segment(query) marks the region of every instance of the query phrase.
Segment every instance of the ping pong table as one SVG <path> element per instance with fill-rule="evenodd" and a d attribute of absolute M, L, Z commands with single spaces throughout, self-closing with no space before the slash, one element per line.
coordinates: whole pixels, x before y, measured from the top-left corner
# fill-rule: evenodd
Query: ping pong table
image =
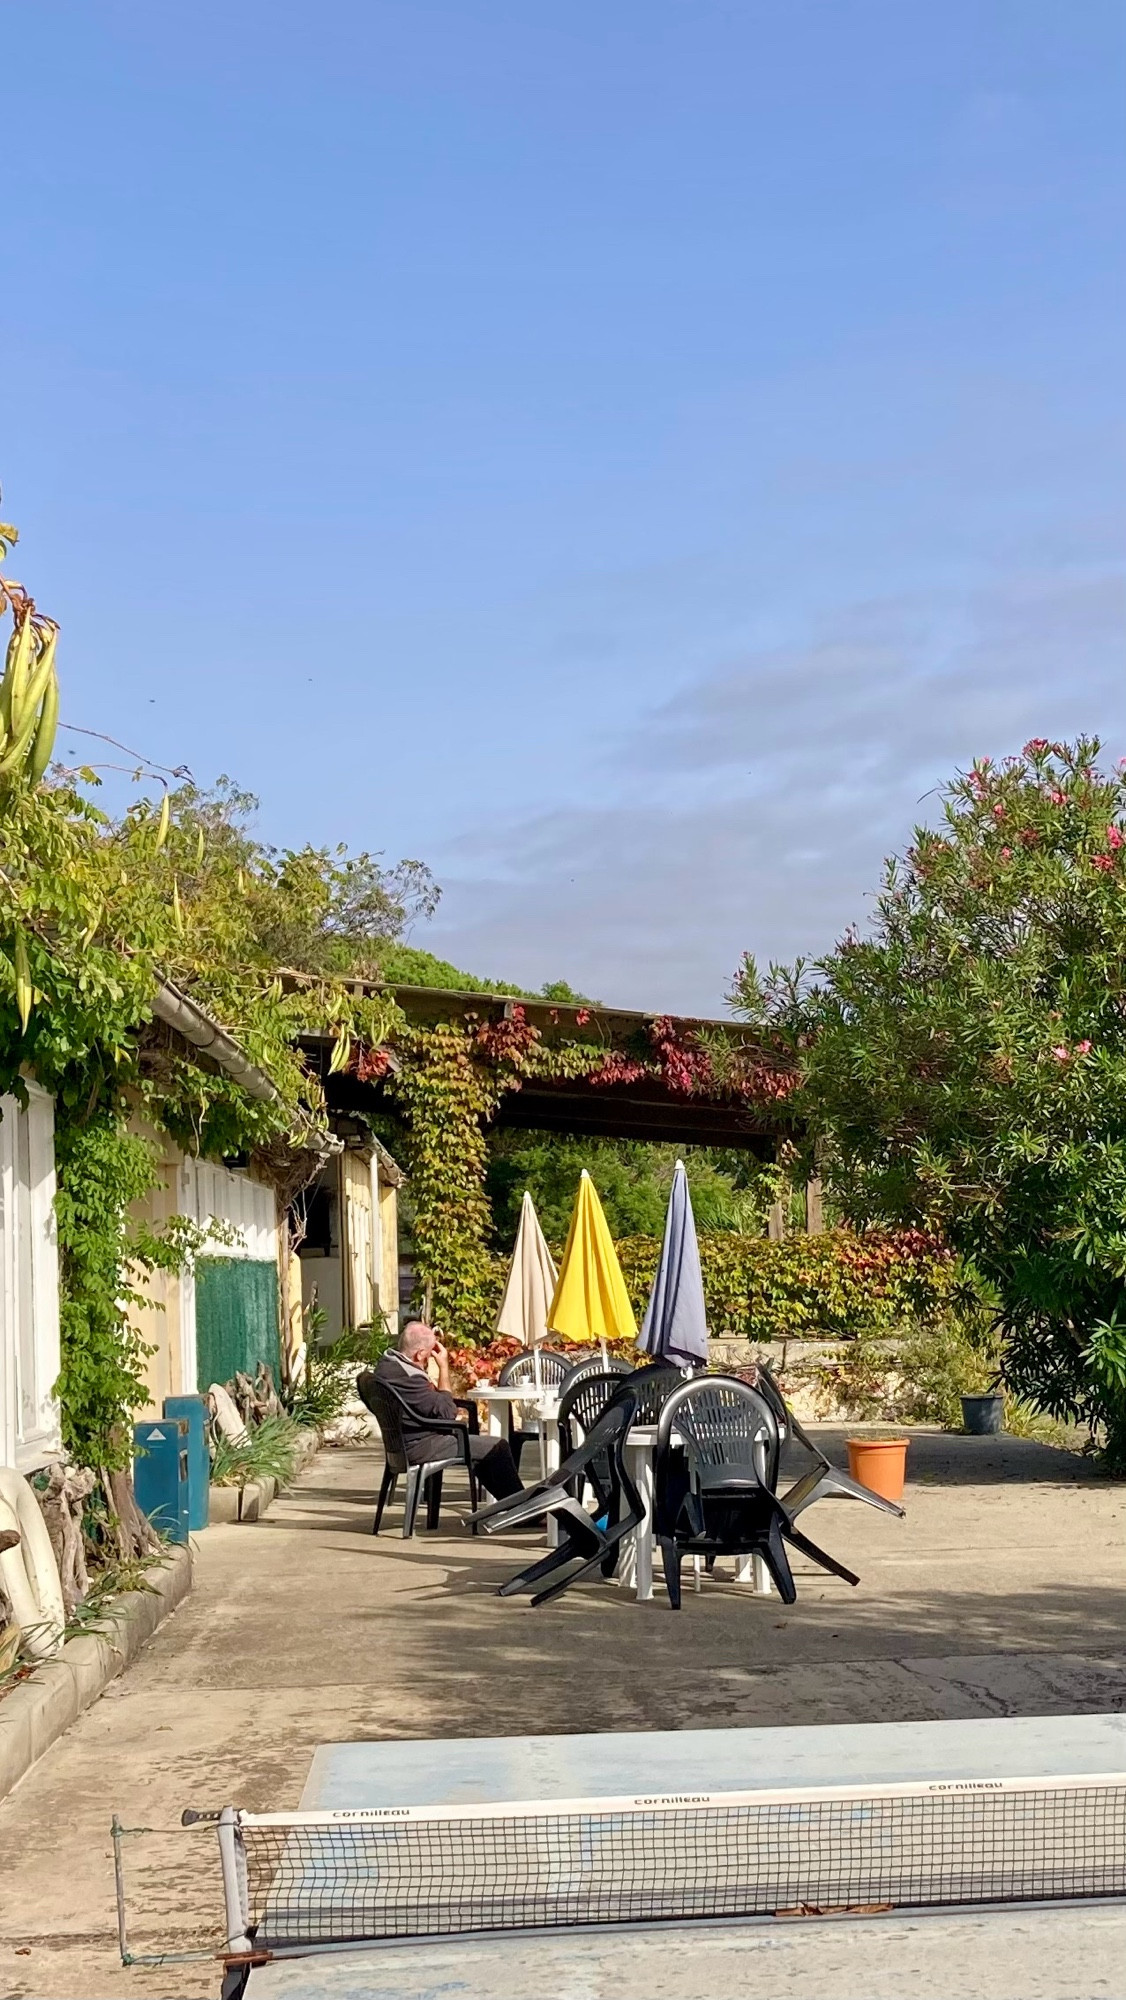
<path fill-rule="evenodd" d="M 679 1922 L 455 1937 L 339 1948 L 255 1966 L 247 1976 L 247 2000 L 486 2000 L 610 2000 L 744 2000 L 760 1994 L 774 2000 L 1034 2000 L 1085 2000 L 1126 1991 L 1126 1901 L 1092 1900 L 1073 1904 L 1005 1905 L 916 1914 Z M 302 1798 L 303 1812 L 363 1813 L 390 1807 L 461 1808 L 537 1800 L 615 1799 L 627 1794 L 714 1794 L 926 1783 L 952 1792 L 994 1783 L 1126 1772 L 1126 1715 L 876 1725 L 345 1743 L 318 1748 Z"/>

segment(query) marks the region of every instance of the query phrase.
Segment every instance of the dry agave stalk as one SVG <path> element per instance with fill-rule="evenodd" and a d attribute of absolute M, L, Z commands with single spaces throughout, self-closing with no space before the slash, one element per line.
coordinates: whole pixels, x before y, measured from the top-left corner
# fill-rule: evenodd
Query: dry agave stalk
<path fill-rule="evenodd" d="M 10 609 L 14 621 L 0 684 L 0 792 L 21 785 L 35 787 L 46 773 L 58 729 L 59 691 L 55 660 L 59 626 L 38 611 L 30 594 L 16 580 L 0 576 L 0 615 Z M 16 1002 L 22 1030 L 26 1033 L 34 998 L 25 932 L 15 927 L 11 956 L 15 974 Z M 9 524 L 0 523 L 0 561 L 17 538 L 17 531 Z"/>
<path fill-rule="evenodd" d="M 38 783 L 46 771 L 54 745 L 58 722 L 59 692 L 55 661 L 59 626 L 53 620 L 38 612 L 30 594 L 14 579 L 0 578 L 0 613 L 10 608 L 14 622 L 0 687 L 0 781 L 8 785 L 19 782 Z M 16 540 L 16 529 L 0 522 L 0 559 L 7 554 L 8 546 Z"/>

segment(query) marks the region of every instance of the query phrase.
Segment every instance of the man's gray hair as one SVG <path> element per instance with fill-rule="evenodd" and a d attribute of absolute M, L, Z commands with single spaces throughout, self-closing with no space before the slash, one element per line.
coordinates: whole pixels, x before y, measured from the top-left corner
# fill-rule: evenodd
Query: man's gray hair
<path fill-rule="evenodd" d="M 413 1319 L 405 1324 L 398 1335 L 397 1350 L 410 1359 L 428 1343 L 432 1330 L 424 1321 Z"/>

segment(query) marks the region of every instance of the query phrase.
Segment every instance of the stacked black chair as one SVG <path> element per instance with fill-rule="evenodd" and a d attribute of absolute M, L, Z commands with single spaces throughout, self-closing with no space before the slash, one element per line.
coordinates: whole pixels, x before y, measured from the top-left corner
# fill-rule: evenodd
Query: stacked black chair
<path fill-rule="evenodd" d="M 497 1378 L 498 1386 L 517 1386 L 536 1384 L 537 1358 L 534 1351 L 529 1349 L 517 1354 L 504 1363 Z M 541 1347 L 538 1358 L 540 1382 L 548 1389 L 558 1390 L 569 1373 L 571 1364 L 567 1357 L 552 1349 Z M 515 1417 L 515 1406 L 510 1405 L 508 1411 L 508 1441 L 518 1469 L 524 1444 L 539 1436 L 537 1431 L 518 1428 Z"/>
<path fill-rule="evenodd" d="M 629 1371 L 622 1363 L 614 1368 L 595 1368 L 593 1364 L 588 1368 L 574 1372 L 560 1393 L 558 1424 L 560 1428 L 560 1458 L 570 1458 L 594 1428 L 607 1404 L 613 1401 Z M 576 1500 L 581 1500 L 588 1486 L 607 1486 L 610 1473 L 603 1458 L 598 1458 L 586 1474 L 578 1473 L 570 1489 Z"/>
<path fill-rule="evenodd" d="M 569 1368 L 561 1383 L 559 1393 L 561 1398 L 577 1383 L 592 1374 L 609 1374 L 618 1377 L 627 1377 L 632 1371 L 630 1363 L 611 1357 L 603 1358 L 599 1350 L 587 1352 L 577 1350 L 572 1352 Z"/>
<path fill-rule="evenodd" d="M 778 1473 L 780 1445 L 778 1422 L 768 1400 L 736 1377 L 703 1376 L 685 1381 L 667 1397 L 660 1416 L 655 1465 L 655 1527 L 671 1606 L 681 1608 L 680 1570 L 684 1555 L 702 1556 L 710 1567 L 718 1556 L 762 1557 L 785 1604 L 793 1604 L 797 1593 L 785 1545 L 794 1546 L 827 1571 L 854 1585 L 860 1580 L 804 1536 L 773 1489 Z"/>
<path fill-rule="evenodd" d="M 457 1399 L 467 1411 L 467 1421 L 422 1419 L 410 1411 L 411 1428 L 454 1438 L 456 1449 L 455 1456 L 413 1464 L 408 1461 L 401 1422 L 407 1406 L 394 1388 L 379 1380 L 373 1371 L 365 1371 L 357 1378 L 357 1393 L 376 1420 L 381 1436 L 386 1464 L 377 1503 L 372 1532 L 378 1534 L 386 1505 L 393 1499 L 399 1476 L 406 1476 L 402 1538 L 413 1536 L 420 1492 L 426 1487 L 428 1529 L 435 1530 L 439 1524 L 443 1474 L 455 1466 L 463 1466 L 468 1476 L 471 1506 L 476 1510 L 479 1490 L 467 1439 L 478 1432 L 477 1408 L 470 1399 Z"/>
<path fill-rule="evenodd" d="M 561 1459 L 570 1456 L 620 1388 L 629 1371 L 621 1367 L 592 1367 L 574 1373 L 561 1390 L 557 1416 Z"/>
<path fill-rule="evenodd" d="M 814 1463 L 780 1498 L 792 1519 L 822 1498 L 842 1499 L 859 1501 L 900 1518 L 905 1518 L 906 1509 L 863 1486 L 835 1466 L 809 1436 L 787 1405 L 771 1372 L 764 1364 L 760 1364 L 756 1388 L 775 1413 L 783 1435 L 803 1449 Z"/>
<path fill-rule="evenodd" d="M 503 1533 L 542 1518 L 555 1517 L 559 1532 L 559 1545 L 500 1587 L 498 1594 L 505 1597 L 531 1590 L 533 1607 L 547 1601 L 597 1570 L 606 1578 L 615 1572 L 622 1540 L 636 1529 L 643 1517 L 642 1502 L 625 1464 L 624 1443 L 635 1418 L 636 1400 L 624 1385 L 595 1421 L 580 1445 L 550 1475 L 533 1488 L 477 1509 L 473 1521 L 486 1534 Z M 595 1488 L 594 1514 L 584 1508 L 571 1489 L 584 1480 Z M 536 1588 L 554 1576 L 547 1588 Z"/>
<path fill-rule="evenodd" d="M 668 1361 L 654 1361 L 632 1371 L 626 1378 L 637 1399 L 638 1410 L 635 1421 L 642 1426 L 657 1423 L 668 1396 L 686 1380 L 684 1371 Z"/>

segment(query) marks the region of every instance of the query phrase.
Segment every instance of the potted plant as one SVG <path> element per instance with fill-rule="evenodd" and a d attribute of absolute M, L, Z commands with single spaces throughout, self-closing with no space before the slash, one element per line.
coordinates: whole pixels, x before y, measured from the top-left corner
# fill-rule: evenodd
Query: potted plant
<path fill-rule="evenodd" d="M 1004 1397 L 1001 1391 L 995 1388 L 975 1393 L 962 1393 L 961 1400 L 964 1432 L 971 1435 L 992 1435 L 1000 1433 L 1004 1427 Z"/>

